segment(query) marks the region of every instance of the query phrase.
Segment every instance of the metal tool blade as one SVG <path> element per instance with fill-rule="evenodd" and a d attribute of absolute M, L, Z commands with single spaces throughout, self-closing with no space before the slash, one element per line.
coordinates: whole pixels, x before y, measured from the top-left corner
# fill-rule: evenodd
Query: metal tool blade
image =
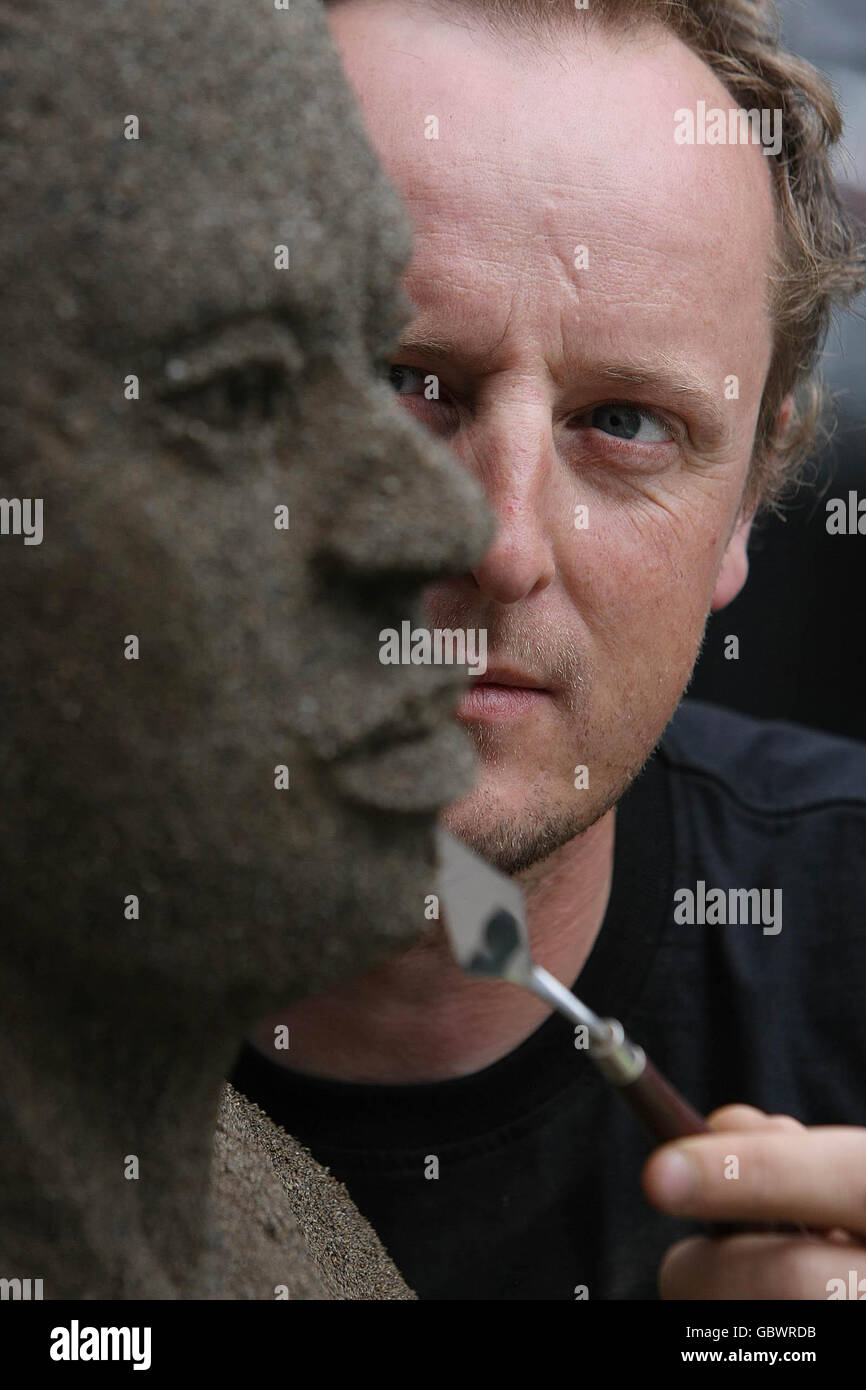
<path fill-rule="evenodd" d="M 523 893 L 521 887 L 468 849 L 450 833 L 439 827 L 436 833 L 440 867 L 438 881 L 439 895 L 444 911 L 444 923 L 455 957 L 462 968 L 473 975 L 501 978 L 520 984 L 528 984 L 532 969 Z"/>

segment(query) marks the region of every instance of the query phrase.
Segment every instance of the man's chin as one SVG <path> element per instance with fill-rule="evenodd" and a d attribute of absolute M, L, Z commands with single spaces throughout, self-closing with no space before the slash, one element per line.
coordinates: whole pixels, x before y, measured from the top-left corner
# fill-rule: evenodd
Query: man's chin
<path fill-rule="evenodd" d="M 610 808 L 607 804 L 597 808 L 564 804 L 556 805 L 540 794 L 513 800 L 485 795 L 483 786 L 465 799 L 448 808 L 442 815 L 442 823 L 454 834 L 489 862 L 505 873 L 515 874 L 541 861 L 595 823 Z"/>

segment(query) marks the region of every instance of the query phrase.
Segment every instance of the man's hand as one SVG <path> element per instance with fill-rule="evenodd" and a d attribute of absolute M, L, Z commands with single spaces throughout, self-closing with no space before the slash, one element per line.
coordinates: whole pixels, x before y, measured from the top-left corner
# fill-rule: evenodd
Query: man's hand
<path fill-rule="evenodd" d="M 792 1223 L 808 1228 L 803 1235 L 756 1233 L 690 1238 L 670 1247 L 659 1270 L 659 1289 L 662 1299 L 791 1299 L 866 1298 L 866 1127 L 806 1127 L 790 1116 L 771 1116 L 749 1106 L 731 1105 L 714 1112 L 707 1121 L 716 1134 L 680 1139 L 655 1151 L 644 1167 L 641 1186 L 653 1205 L 673 1215 L 716 1222 L 747 1223 Z"/>

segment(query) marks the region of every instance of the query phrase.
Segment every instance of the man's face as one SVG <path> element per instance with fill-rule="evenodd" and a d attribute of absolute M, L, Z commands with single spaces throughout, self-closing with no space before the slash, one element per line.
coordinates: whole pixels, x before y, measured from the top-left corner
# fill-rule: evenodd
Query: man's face
<path fill-rule="evenodd" d="M 379 629 L 422 617 L 422 586 L 477 561 L 492 531 L 477 489 L 442 447 L 401 411 L 379 366 L 409 312 L 398 283 L 409 249 L 409 228 L 367 142 L 315 0 L 281 11 L 220 0 L 175 0 L 151 15 L 105 3 L 55 16 L 35 47 L 27 19 L 13 43 L 18 78 L 9 108 L 11 207 L 0 252 L 8 352 L 2 387 L 5 495 L 45 499 L 43 544 L 2 537 L 5 642 L 0 687 L 5 756 L 4 919 L 45 960 L 112 961 L 117 970 L 223 995 L 231 988 L 244 1009 L 293 998 L 364 966 L 423 931 L 437 809 L 472 786 L 472 743 L 454 723 L 455 670 L 381 665 Z"/>
<path fill-rule="evenodd" d="M 617 798 L 653 748 L 689 680 L 709 611 L 732 599 L 745 580 L 747 528 L 740 507 L 771 349 L 767 286 L 774 218 L 770 172 L 759 146 L 679 146 L 674 139 L 676 109 L 736 105 L 705 65 L 677 40 L 657 30 L 622 38 L 586 30 L 578 15 L 543 52 L 515 34 L 500 42 L 455 8 L 453 23 L 392 0 L 349 0 L 328 14 L 375 147 L 409 207 L 415 248 L 404 284 L 417 313 L 396 354 L 394 380 L 405 408 L 450 446 L 482 485 L 499 522 L 495 541 L 477 568 L 430 589 L 430 613 L 437 625 L 488 627 L 488 671 L 459 708 L 484 761 L 481 780 L 448 814 L 451 826 L 507 868 L 528 864 L 594 822 Z M 439 400 L 424 398 L 429 375 L 439 378 Z"/>

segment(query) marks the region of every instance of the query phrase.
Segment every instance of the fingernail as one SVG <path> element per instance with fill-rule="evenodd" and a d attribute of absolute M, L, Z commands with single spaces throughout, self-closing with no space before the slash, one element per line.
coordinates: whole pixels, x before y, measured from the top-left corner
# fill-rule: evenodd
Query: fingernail
<path fill-rule="evenodd" d="M 679 1151 L 674 1151 L 662 1156 L 655 1169 L 654 1178 L 654 1185 L 660 1201 L 667 1207 L 673 1210 L 687 1202 L 697 1191 L 700 1179 L 699 1171 L 689 1159 Z"/>

